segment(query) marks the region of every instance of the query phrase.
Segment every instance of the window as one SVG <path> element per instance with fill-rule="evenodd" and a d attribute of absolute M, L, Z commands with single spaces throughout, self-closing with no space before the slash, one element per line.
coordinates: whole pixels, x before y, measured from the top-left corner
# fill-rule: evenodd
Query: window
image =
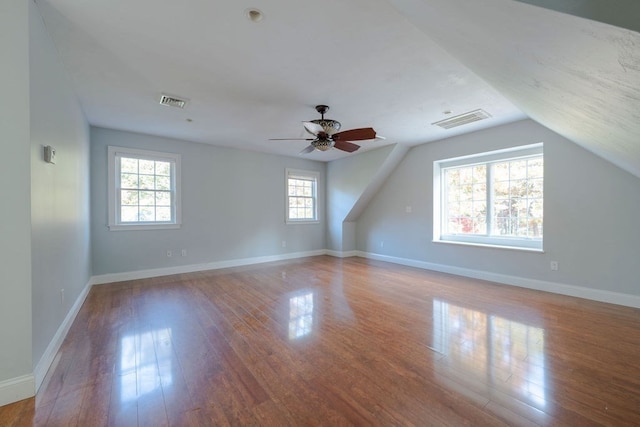
<path fill-rule="evenodd" d="M 301 223 L 318 222 L 317 209 L 317 191 L 318 173 L 314 172 L 286 169 L 287 192 L 286 203 L 286 223 Z"/>
<path fill-rule="evenodd" d="M 434 162 L 434 241 L 509 247 L 542 251 L 543 233 L 543 144 L 536 144 L 517 148 Z"/>
<path fill-rule="evenodd" d="M 180 154 L 154 152 L 116 147 L 108 147 L 109 211 L 109 230 L 118 230 L 176 228 L 180 227 Z"/>

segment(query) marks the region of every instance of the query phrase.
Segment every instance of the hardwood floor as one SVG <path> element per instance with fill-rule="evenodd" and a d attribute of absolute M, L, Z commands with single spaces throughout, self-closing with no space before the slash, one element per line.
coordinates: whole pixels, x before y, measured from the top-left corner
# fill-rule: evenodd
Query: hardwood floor
<path fill-rule="evenodd" d="M 357 258 L 341 259 L 323 256 L 291 261 L 95 286 L 87 298 L 37 396 L 0 408 L 0 426 L 93 426 L 330 425 L 569 425 L 640 425 L 640 310 L 528 290 Z"/>

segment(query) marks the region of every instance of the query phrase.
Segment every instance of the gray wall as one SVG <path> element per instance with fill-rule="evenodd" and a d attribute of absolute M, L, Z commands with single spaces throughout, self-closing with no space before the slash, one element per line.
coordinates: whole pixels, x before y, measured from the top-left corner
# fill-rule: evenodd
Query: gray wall
<path fill-rule="evenodd" d="M 415 147 L 407 155 L 358 220 L 356 230 L 357 248 L 362 251 L 424 262 L 629 294 L 640 295 L 640 282 L 637 263 L 640 258 L 640 228 L 637 221 L 640 208 L 640 183 L 639 179 L 530 120 L 514 123 Z M 433 161 L 459 156 L 544 141 L 545 167 L 545 194 L 544 253 L 432 243 L 433 195 Z M 559 271 L 550 272 L 549 264 L 552 259 L 559 262 Z M 406 213 L 406 206 L 412 206 L 412 213 Z"/>
<path fill-rule="evenodd" d="M 5 100 L 0 103 L 0 123 L 3 166 L 0 171 L 2 209 L 0 209 L 0 235 L 3 243 L 0 247 L 0 286 L 2 294 L 0 301 L 0 341 L 2 348 L 0 352 L 0 382 L 30 374 L 32 370 L 31 343 L 31 265 L 30 212 L 29 99 L 29 6 L 31 2 L 20 0 L 0 1 L 0 51 L 2 55 L 2 65 L 0 69 L 0 92 Z"/>
<path fill-rule="evenodd" d="M 31 6 L 29 55 L 30 60 L 31 188 L 31 209 L 33 361 L 37 365 L 55 334 L 90 279 L 91 274 L 90 241 L 89 180 L 89 129 L 68 77 L 34 3 L 28 2 Z M 44 163 L 43 150 L 44 145 L 50 145 L 57 150 L 56 165 Z M 64 300 L 60 293 L 64 288 Z"/>
<path fill-rule="evenodd" d="M 213 262 L 318 250 L 325 249 L 325 208 L 326 168 L 324 163 L 297 158 L 271 155 L 101 128 L 91 128 L 91 186 L 93 274 L 99 275 Z M 107 230 L 107 149 L 109 145 L 182 154 L 182 228 L 175 230 L 112 231 Z M 320 173 L 318 193 L 320 224 L 285 225 L 285 168 L 291 168 L 316 171 Z M 180 256 L 181 249 L 187 249 L 187 257 Z M 167 250 L 174 251 L 171 259 L 166 256 Z M 286 247 L 282 248 L 282 241 L 286 241 Z"/>

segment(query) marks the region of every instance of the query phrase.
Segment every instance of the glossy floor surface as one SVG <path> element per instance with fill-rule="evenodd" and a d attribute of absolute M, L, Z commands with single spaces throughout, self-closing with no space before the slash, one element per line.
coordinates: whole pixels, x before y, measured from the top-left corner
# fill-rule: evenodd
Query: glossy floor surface
<path fill-rule="evenodd" d="M 161 426 L 262 425 L 266 426 L 345 425 L 569 425 L 640 425 L 640 310 L 582 300 L 356 258 L 342 259 L 322 257 L 97 286 L 92 289 L 36 397 L 0 408 L 0 425 L 87 426 Z"/>

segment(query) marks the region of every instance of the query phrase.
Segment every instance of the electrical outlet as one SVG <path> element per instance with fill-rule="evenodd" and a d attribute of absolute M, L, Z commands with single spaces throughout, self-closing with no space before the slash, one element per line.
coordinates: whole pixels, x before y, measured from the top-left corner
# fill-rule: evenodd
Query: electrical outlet
<path fill-rule="evenodd" d="M 408 213 L 412 213 L 412 206 L 406 206 L 405 208 L 405 212 Z"/>
<path fill-rule="evenodd" d="M 166 254 L 168 258 L 169 257 L 172 257 L 172 252 L 171 250 L 167 250 Z"/>
<path fill-rule="evenodd" d="M 550 269 L 553 271 L 558 271 L 559 269 L 559 263 L 556 261 L 551 261 L 550 264 Z"/>
<path fill-rule="evenodd" d="M 282 248 L 286 248 L 287 244 L 287 242 L 283 240 L 281 243 Z"/>
<path fill-rule="evenodd" d="M 187 251 L 186 249 L 182 249 L 181 252 L 181 256 L 183 257 L 187 256 Z"/>
<path fill-rule="evenodd" d="M 383 248 L 384 246 L 384 241 L 381 241 L 380 243 L 380 247 Z"/>

